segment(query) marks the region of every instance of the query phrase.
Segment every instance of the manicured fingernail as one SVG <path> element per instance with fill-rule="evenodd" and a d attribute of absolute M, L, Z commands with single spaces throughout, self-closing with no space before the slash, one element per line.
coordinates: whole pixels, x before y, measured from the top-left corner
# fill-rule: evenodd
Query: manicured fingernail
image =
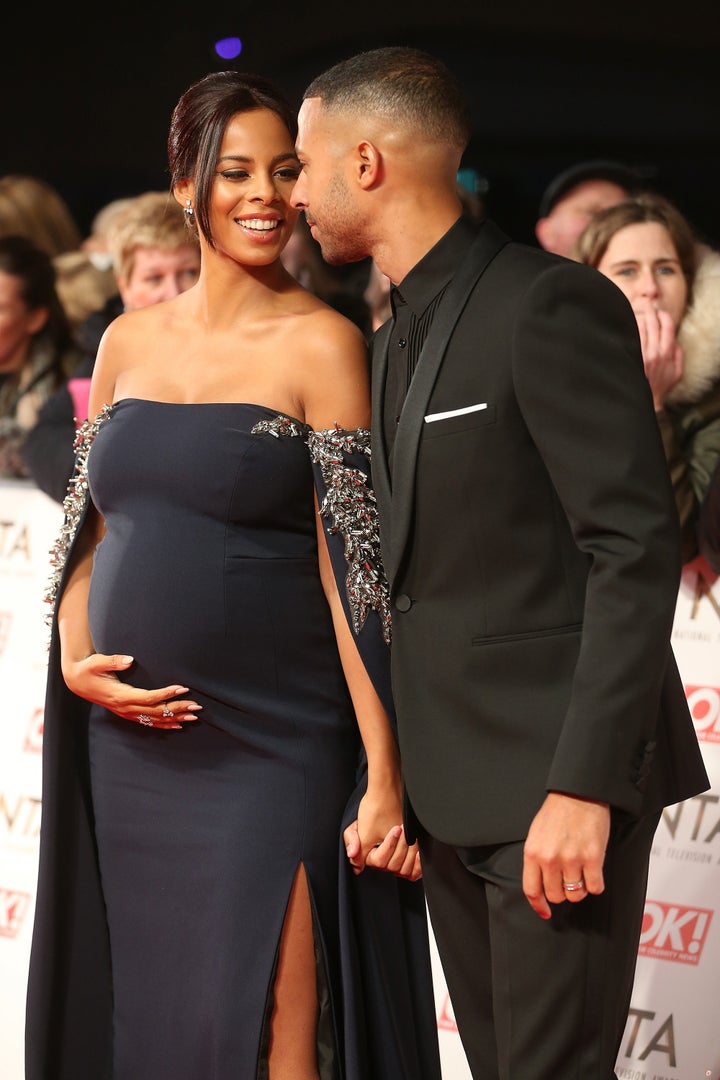
<path fill-rule="evenodd" d="M 132 656 L 125 655 L 120 657 L 120 662 L 123 663 L 130 663 L 134 662 L 134 657 Z"/>
<path fill-rule="evenodd" d="M 203 708 L 202 705 L 198 704 L 192 704 L 187 706 L 187 710 L 190 711 L 199 711 Z"/>
<path fill-rule="evenodd" d="M 173 690 L 174 695 L 177 695 L 189 692 L 189 687 L 179 686 Z"/>

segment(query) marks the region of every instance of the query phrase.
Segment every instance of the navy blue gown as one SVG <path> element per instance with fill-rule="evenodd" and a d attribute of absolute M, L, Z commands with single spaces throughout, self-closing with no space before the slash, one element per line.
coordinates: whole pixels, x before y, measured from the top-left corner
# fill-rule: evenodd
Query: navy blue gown
<path fill-rule="evenodd" d="M 304 866 L 313 912 L 322 1008 L 319 1049 L 323 1080 L 439 1080 L 439 1068 L 422 887 L 371 870 L 354 879 L 342 850 L 342 828 L 354 815 L 362 789 L 362 748 L 318 571 L 314 469 L 307 443 L 308 428 L 263 406 L 237 403 L 177 404 L 130 398 L 117 402 L 99 427 L 86 462 L 90 496 L 106 521 L 106 533 L 95 554 L 89 601 L 90 630 L 97 652 L 131 654 L 135 662 L 125 677 L 136 686 L 184 685 L 203 707 L 198 720 L 171 732 L 142 727 L 94 706 L 88 713 L 80 776 L 86 776 L 88 816 L 97 853 L 98 888 L 107 935 L 112 1042 L 106 1075 L 114 1080 L 252 1080 L 263 1075 L 264 1029 L 285 909 L 295 873 Z M 29 996 L 29 1033 L 44 960 L 34 945 Z M 53 898 L 41 861 L 36 936 L 46 938 L 42 909 Z M 45 779 L 48 797 L 63 783 Z"/>

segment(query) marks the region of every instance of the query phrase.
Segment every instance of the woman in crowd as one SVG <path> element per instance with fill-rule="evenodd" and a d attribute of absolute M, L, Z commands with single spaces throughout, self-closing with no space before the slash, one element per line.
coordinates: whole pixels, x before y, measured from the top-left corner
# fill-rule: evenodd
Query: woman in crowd
<path fill-rule="evenodd" d="M 54 267 L 49 256 L 25 236 L 0 236 L 0 475 L 25 477 L 28 473 L 20 453 L 28 433 L 36 422 L 40 408 L 76 368 L 80 354 L 73 342 L 71 330 L 56 291 Z"/>
<path fill-rule="evenodd" d="M 693 558 L 698 552 L 696 530 L 698 506 L 702 502 L 720 452 L 720 255 L 699 245 L 685 217 L 666 198 L 648 192 L 597 213 L 578 240 L 576 256 L 613 280 L 629 299 L 637 319 L 645 365 L 673 483 L 682 531 L 684 562 Z"/>
<path fill-rule="evenodd" d="M 387 677 L 388 607 L 367 465 L 369 406 L 365 344 L 360 330 L 299 285 L 279 259 L 297 221 L 289 199 L 298 174 L 293 113 L 270 83 L 245 73 L 219 71 L 190 86 L 173 111 L 168 144 L 173 192 L 200 238 L 201 270 L 197 285 L 170 300 L 120 315 L 105 332 L 93 374 L 89 416 L 78 443 L 78 474 L 68 496 L 58 561 L 44 734 L 43 816 L 37 906 L 29 979 L 26 1054 L 28 1080 L 57 1075 L 142 1080 L 438 1080 L 440 1073 L 423 891 L 416 847 L 407 845 L 401 826 L 401 781 Z"/>
<path fill-rule="evenodd" d="M 107 239 L 115 284 L 112 296 L 85 319 L 75 335 L 83 355 L 74 377 L 51 397 L 41 410 L 37 422 L 26 438 L 22 452 L 23 461 L 37 486 L 57 502 L 63 502 L 74 463 L 74 444 L 76 429 L 87 417 L 87 404 L 90 381 L 100 340 L 109 323 L 121 313 L 171 298 L 197 282 L 200 268 L 200 256 L 197 237 L 187 229 L 182 209 L 167 191 L 148 191 L 125 201 L 115 217 Z"/>
<path fill-rule="evenodd" d="M 23 174 L 7 174 L 0 177 L 0 235 L 22 235 L 29 238 L 52 258 L 64 253 L 78 250 L 82 242 L 81 231 L 68 205 L 58 191 L 49 183 L 39 177 Z"/>

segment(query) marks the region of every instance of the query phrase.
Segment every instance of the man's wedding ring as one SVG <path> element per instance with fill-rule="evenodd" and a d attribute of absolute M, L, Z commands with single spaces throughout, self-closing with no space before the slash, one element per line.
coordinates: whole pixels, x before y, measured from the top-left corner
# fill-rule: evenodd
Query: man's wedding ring
<path fill-rule="evenodd" d="M 153 721 L 152 717 L 146 714 L 139 714 L 137 718 L 140 723 L 145 726 L 153 727 Z"/>
<path fill-rule="evenodd" d="M 585 882 L 582 878 L 577 881 L 573 882 L 567 882 L 563 881 L 563 889 L 568 892 L 578 891 L 585 888 Z"/>

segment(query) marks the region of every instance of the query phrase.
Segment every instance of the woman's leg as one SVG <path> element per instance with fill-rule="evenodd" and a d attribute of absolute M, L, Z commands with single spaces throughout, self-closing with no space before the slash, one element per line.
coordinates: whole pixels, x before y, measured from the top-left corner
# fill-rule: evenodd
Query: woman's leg
<path fill-rule="evenodd" d="M 296 873 L 287 908 L 280 942 L 277 967 L 273 991 L 274 1001 L 270 1024 L 270 1037 L 268 1057 L 268 1080 L 318 1080 L 317 1045 L 318 1004 L 312 911 L 304 867 L 301 865 Z"/>

